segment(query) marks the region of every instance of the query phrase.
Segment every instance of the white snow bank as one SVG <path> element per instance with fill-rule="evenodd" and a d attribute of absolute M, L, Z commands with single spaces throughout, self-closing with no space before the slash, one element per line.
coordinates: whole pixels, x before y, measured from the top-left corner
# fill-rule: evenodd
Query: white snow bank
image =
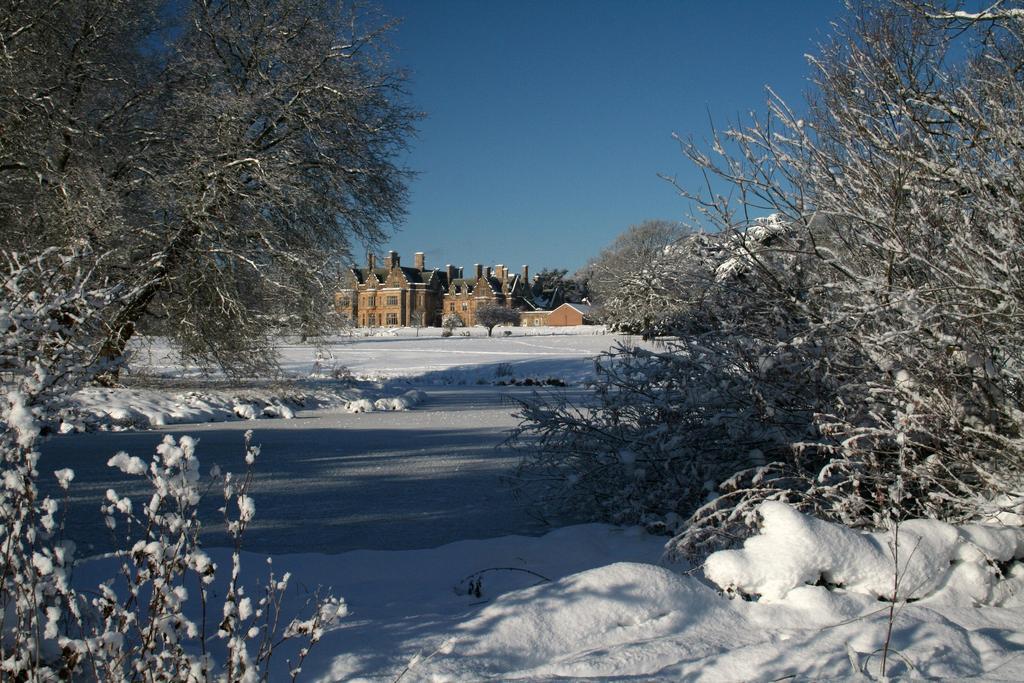
<path fill-rule="evenodd" d="M 967 525 L 960 528 L 934 520 L 914 520 L 902 523 L 893 533 L 863 533 L 802 514 L 782 502 L 765 502 L 757 509 L 763 521 L 760 533 L 746 541 L 742 549 L 714 552 L 703 565 L 706 577 L 727 592 L 760 597 L 765 601 L 782 600 L 800 586 L 820 584 L 839 587 L 849 592 L 890 599 L 918 599 L 927 597 L 958 602 L 967 600 L 980 605 L 1007 598 L 1007 587 L 996 588 L 1000 582 L 1018 580 L 1001 576 L 995 564 L 1024 557 L 1024 529 L 991 525 Z"/>
<path fill-rule="evenodd" d="M 330 391 L 300 392 L 283 396 L 265 391 L 249 390 L 238 393 L 223 391 L 194 391 L 175 393 L 157 390 L 89 387 L 76 392 L 72 397 L 69 410 L 65 411 L 58 429 L 62 433 L 102 430 L 147 429 L 173 424 L 228 421 L 239 419 L 277 418 L 294 419 L 296 408 L 327 407 L 340 404 L 346 399 Z"/>
<path fill-rule="evenodd" d="M 507 680 L 543 681 L 566 678 L 713 681 L 770 680 L 869 680 L 881 675 L 881 649 L 889 637 L 890 654 L 886 675 L 891 678 L 1021 680 L 1024 664 L 1018 657 L 1024 648 L 1018 620 L 1021 609 L 951 605 L 925 601 L 902 605 L 895 615 L 890 636 L 887 606 L 871 596 L 813 586 L 798 586 L 779 602 L 725 600 L 697 580 L 650 565 L 622 562 L 572 575 L 555 582 L 505 594 L 451 631 L 440 633 L 432 640 L 443 648 L 415 670 L 414 680 L 448 681 Z"/>
<path fill-rule="evenodd" d="M 460 659 L 474 661 L 474 672 L 496 675 L 510 671 L 528 671 L 533 676 L 596 676 L 645 675 L 655 672 L 671 661 L 655 657 L 604 658 L 597 656 L 579 656 L 667 635 L 681 636 L 699 624 L 701 632 L 690 651 L 691 655 L 711 653 L 705 642 L 727 638 L 746 624 L 729 603 L 699 581 L 651 564 L 620 562 L 499 597 L 456 631 L 451 652 Z"/>
<path fill-rule="evenodd" d="M 374 402 L 374 407 L 378 410 L 406 410 L 422 402 L 426 397 L 426 393 L 420 390 L 412 389 L 397 397 L 385 398 L 380 398 Z"/>
<path fill-rule="evenodd" d="M 1009 601 L 1001 607 L 952 605 L 930 599 L 899 606 L 890 629 L 887 605 L 870 596 L 817 586 L 797 586 L 778 602 L 727 600 L 694 578 L 682 576 L 655 565 L 664 541 L 637 529 L 621 530 L 599 524 L 562 528 L 538 538 L 518 536 L 459 542 L 432 549 L 400 551 L 356 551 L 335 555 L 278 555 L 272 564 L 275 573 L 292 572 L 295 586 L 328 586 L 349 605 L 349 615 L 337 628 L 328 630 L 303 664 L 303 679 L 323 683 L 342 681 L 448 681 L 589 679 L 662 681 L 872 680 L 880 677 L 881 648 L 889 637 L 890 650 L 887 677 L 917 680 L 1024 680 L 1024 603 Z M 114 557 L 83 561 L 74 573 L 75 584 L 87 589 L 118 574 Z M 242 564 L 249 594 L 258 594 L 267 569 L 263 557 L 243 552 Z M 275 656 L 270 680 L 287 680 L 295 646 L 285 643 Z M 282 613 L 289 618 L 304 613 L 308 590 L 290 590 L 283 596 Z M 231 565 L 231 550 L 212 549 L 208 558 L 221 566 L 216 591 L 222 591 Z M 460 589 L 468 578 L 484 577 L 480 596 Z M 207 612 L 207 629 L 215 629 L 221 616 L 218 609 Z M 201 620 L 198 601 L 189 602 L 193 619 Z M 552 580 L 536 586 L 540 574 Z"/>
<path fill-rule="evenodd" d="M 405 411 L 423 402 L 428 395 L 423 391 L 412 389 L 398 396 L 392 397 L 384 397 L 374 400 L 366 398 L 362 398 L 350 401 L 345 406 L 345 410 L 350 413 L 358 413 L 378 411 Z"/>
<path fill-rule="evenodd" d="M 374 402 L 369 399 L 362 398 L 350 401 L 345 406 L 345 410 L 350 413 L 355 413 L 370 412 L 375 411 Z"/>

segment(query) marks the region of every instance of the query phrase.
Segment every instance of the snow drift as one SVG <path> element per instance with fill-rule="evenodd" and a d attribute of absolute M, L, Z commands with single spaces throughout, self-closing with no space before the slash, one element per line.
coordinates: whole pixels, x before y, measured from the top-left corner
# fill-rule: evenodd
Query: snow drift
<path fill-rule="evenodd" d="M 1023 587 L 1020 565 L 1011 565 L 1005 572 L 999 567 L 1024 557 L 1024 529 L 994 525 L 971 524 L 958 527 L 935 520 L 913 520 L 901 523 L 895 530 L 884 533 L 864 533 L 804 515 L 782 502 L 764 502 L 757 508 L 762 521 L 760 533 L 746 541 L 742 549 L 720 551 L 709 556 L 704 565 L 704 576 L 728 593 L 759 597 L 766 601 L 784 600 L 795 588 L 806 585 L 823 585 L 887 600 L 943 599 L 959 603 L 999 605 Z"/>

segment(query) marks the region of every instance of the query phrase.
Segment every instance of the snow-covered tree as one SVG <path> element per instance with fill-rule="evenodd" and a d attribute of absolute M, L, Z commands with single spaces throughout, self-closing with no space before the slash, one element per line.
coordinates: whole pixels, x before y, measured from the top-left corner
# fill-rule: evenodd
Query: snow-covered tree
<path fill-rule="evenodd" d="M 13 3 L 0 20 L 0 118 L 0 246 L 34 254 L 49 246 L 76 248 L 83 244 L 106 259 L 96 265 L 107 278 L 123 286 L 123 295 L 109 311 L 104 355 L 117 358 L 139 326 L 156 320 L 190 358 L 231 368 L 271 363 L 263 337 L 284 308 L 301 309 L 302 332 L 314 333 L 324 328 L 341 270 L 354 239 L 375 243 L 404 213 L 407 174 L 397 160 L 418 116 L 406 106 L 402 75 L 389 66 L 382 38 L 390 25 L 355 3 L 312 0 L 176 3 L 85 0 L 81 2 Z"/>
<path fill-rule="evenodd" d="M 772 95 L 766 117 L 715 135 L 710 150 L 684 142 L 686 155 L 706 172 L 713 194 L 688 194 L 714 234 L 670 254 L 657 273 L 688 285 L 659 287 L 664 305 L 675 310 L 671 329 L 682 337 L 635 372 L 598 375 L 614 398 L 581 410 L 561 428 L 578 442 L 573 452 L 603 454 L 588 475 L 621 477 L 610 458 L 609 434 L 623 410 L 648 402 L 675 414 L 660 427 L 682 447 L 664 456 L 678 467 L 691 461 L 712 473 L 704 500 L 676 474 L 654 483 L 674 493 L 653 504 L 637 494 L 617 506 L 631 519 L 641 513 L 691 515 L 675 545 L 680 552 L 694 552 L 745 533 L 756 523 L 755 504 L 767 499 L 786 500 L 826 518 L 872 528 L 906 517 L 973 518 L 1019 501 L 1024 485 L 1024 346 L 1022 265 L 1024 88 L 1018 75 L 1024 65 L 1024 11 L 1008 2 L 976 15 L 944 10 L 930 3 L 861 4 L 811 60 L 814 90 L 802 115 Z M 524 411 L 523 435 L 541 432 L 558 409 L 536 403 Z M 655 424 L 627 417 L 624 428 L 631 443 L 653 444 Z M 524 479 L 558 461 L 551 448 L 525 460 Z M 623 349 L 614 360 L 622 367 L 639 366 L 643 351 Z M 728 471 L 746 456 L 754 467 Z M 561 470 L 554 475 L 568 484 L 578 481 Z"/>
<path fill-rule="evenodd" d="M 665 256 L 688 232 L 681 223 L 661 220 L 649 220 L 631 226 L 584 266 L 576 276 L 587 280 L 592 303 L 600 307 L 602 317 L 612 328 L 635 333 L 643 333 L 653 326 L 653 320 L 643 321 L 635 317 L 638 301 L 651 298 L 647 290 L 658 285 L 658 275 L 665 264 Z"/>
<path fill-rule="evenodd" d="M 452 336 L 453 332 L 457 328 L 465 327 L 465 323 L 462 317 L 457 313 L 452 312 L 445 314 L 442 320 L 442 335 L 448 337 Z"/>
<path fill-rule="evenodd" d="M 475 312 L 475 320 L 477 324 L 487 328 L 488 336 L 492 336 L 493 328 L 499 325 L 519 325 L 521 318 L 521 314 L 519 310 L 498 304 L 488 303 L 478 307 Z"/>

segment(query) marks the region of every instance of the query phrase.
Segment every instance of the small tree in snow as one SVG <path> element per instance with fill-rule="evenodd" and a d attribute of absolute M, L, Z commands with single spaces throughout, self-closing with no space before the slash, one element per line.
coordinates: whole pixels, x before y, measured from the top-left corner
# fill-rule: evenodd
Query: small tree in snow
<path fill-rule="evenodd" d="M 465 323 L 461 316 L 457 313 L 452 312 L 445 315 L 442 321 L 442 336 L 448 337 L 452 336 L 454 329 L 464 327 Z"/>
<path fill-rule="evenodd" d="M 506 307 L 498 304 L 489 303 L 478 307 L 475 314 L 476 323 L 487 328 L 488 336 L 492 336 L 493 328 L 499 325 L 518 325 L 521 320 L 521 313 L 516 309 Z"/>

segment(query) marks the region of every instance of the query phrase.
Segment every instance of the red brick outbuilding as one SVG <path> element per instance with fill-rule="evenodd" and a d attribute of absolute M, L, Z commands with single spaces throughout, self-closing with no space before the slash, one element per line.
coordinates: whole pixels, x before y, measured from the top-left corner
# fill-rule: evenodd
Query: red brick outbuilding
<path fill-rule="evenodd" d="M 586 304 L 572 303 L 565 303 L 548 313 L 547 325 L 552 326 L 572 326 L 588 324 L 593 324 L 592 311 L 592 307 Z"/>

